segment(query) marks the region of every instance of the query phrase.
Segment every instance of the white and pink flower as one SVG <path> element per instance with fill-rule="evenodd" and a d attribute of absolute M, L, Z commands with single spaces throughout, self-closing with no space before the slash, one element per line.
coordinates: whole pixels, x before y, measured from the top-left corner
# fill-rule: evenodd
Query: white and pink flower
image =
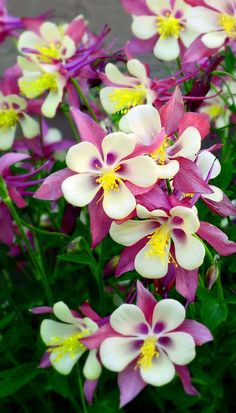
<path fill-rule="evenodd" d="M 169 262 L 188 270 L 192 270 L 200 267 L 203 262 L 205 254 L 205 249 L 201 241 L 194 236 L 200 227 L 200 223 L 198 218 L 194 209 L 189 208 L 182 206 L 177 206 L 170 209 L 169 214 L 161 209 L 157 209 L 150 211 L 145 207 L 141 205 L 137 205 L 137 215 L 140 220 L 129 220 L 119 225 L 113 222 L 110 229 L 110 236 L 117 242 L 128 247 L 134 246 L 137 251 L 134 262 L 134 267 L 139 274 L 147 278 L 162 278 L 167 274 Z"/>
<path fill-rule="evenodd" d="M 144 103 L 151 104 L 157 99 L 157 93 L 151 89 L 151 80 L 148 76 L 146 68 L 138 59 L 132 59 L 127 62 L 127 68 L 132 77 L 125 75 L 112 63 L 108 63 L 105 68 L 105 74 L 106 78 L 104 80 L 105 83 L 110 82 L 111 84 L 101 90 L 100 95 L 101 102 L 103 106 L 108 113 L 114 113 L 118 112 L 125 113 L 131 108 Z"/>

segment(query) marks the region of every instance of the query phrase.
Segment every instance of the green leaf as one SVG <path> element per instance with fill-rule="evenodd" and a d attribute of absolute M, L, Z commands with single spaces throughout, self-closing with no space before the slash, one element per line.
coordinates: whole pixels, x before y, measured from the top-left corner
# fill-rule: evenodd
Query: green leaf
<path fill-rule="evenodd" d="M 42 373 L 42 370 L 38 369 L 36 364 L 32 363 L 28 363 L 20 366 L 16 368 L 7 370 L 0 372 L 0 398 L 6 397 L 12 395 L 18 391 L 22 387 L 31 381 L 35 377 L 41 373 Z"/>
<path fill-rule="evenodd" d="M 90 265 L 92 264 L 91 259 L 90 257 L 84 254 L 78 253 L 69 253 L 67 254 L 63 254 L 58 256 L 57 258 L 60 260 L 81 264 L 85 264 Z"/>

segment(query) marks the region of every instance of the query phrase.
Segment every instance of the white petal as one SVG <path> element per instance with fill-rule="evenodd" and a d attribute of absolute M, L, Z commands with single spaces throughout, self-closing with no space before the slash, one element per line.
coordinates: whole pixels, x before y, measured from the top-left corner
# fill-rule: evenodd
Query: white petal
<path fill-rule="evenodd" d="M 78 328 L 75 326 L 58 322 L 53 320 L 46 319 L 42 321 L 40 328 L 40 334 L 43 341 L 46 345 L 51 345 L 55 344 L 52 339 L 56 337 L 60 337 L 62 338 L 61 342 L 63 342 L 63 339 L 72 335 L 77 332 L 78 332 Z"/>
<path fill-rule="evenodd" d="M 142 276 L 146 278 L 154 279 L 163 277 L 167 274 L 168 268 L 168 253 L 166 255 L 163 259 L 157 255 L 149 256 L 150 247 L 148 244 L 143 248 L 142 248 L 140 252 L 136 255 L 134 263 L 135 268 L 138 273 Z M 169 248 L 168 246 L 168 251 L 169 253 Z"/>
<path fill-rule="evenodd" d="M 116 87 L 106 87 L 100 90 L 100 98 L 102 105 L 107 112 L 110 113 L 115 113 L 117 110 L 117 103 L 116 101 L 111 99 L 111 96 L 119 89 Z M 124 102 L 124 107 L 122 108 L 123 110 L 126 106 Z"/>
<path fill-rule="evenodd" d="M 76 47 L 74 41 L 69 36 L 65 35 L 63 38 L 61 47 L 61 51 L 63 51 L 63 57 L 64 59 L 68 59 L 74 55 L 76 51 Z"/>
<path fill-rule="evenodd" d="M 227 37 L 228 37 L 225 31 L 216 31 L 214 32 L 208 33 L 203 36 L 201 40 L 208 48 L 217 48 L 223 46 L 224 43 Z"/>
<path fill-rule="evenodd" d="M 45 117 L 52 118 L 55 116 L 58 106 L 61 102 L 62 101 L 63 91 L 59 90 L 53 91 L 55 90 L 50 90 L 47 97 L 46 97 L 44 102 L 41 108 L 42 113 Z"/>
<path fill-rule="evenodd" d="M 169 345 L 163 347 L 169 358 L 172 362 L 178 365 L 185 365 L 189 363 L 194 359 L 196 354 L 195 349 L 195 345 L 194 340 L 192 336 L 186 333 L 182 332 L 175 332 L 169 333 L 164 335 L 164 337 L 168 337 L 171 341 Z"/>
<path fill-rule="evenodd" d="M 27 59 L 23 57 L 19 56 L 17 60 L 18 63 L 22 70 L 28 74 L 31 74 L 31 72 L 36 73 L 40 72 L 39 66 L 36 62 L 29 59 Z"/>
<path fill-rule="evenodd" d="M 84 351 L 81 351 L 77 353 L 73 358 L 69 353 L 64 355 L 63 357 L 60 357 L 60 353 L 55 351 L 56 352 L 51 353 L 50 357 L 50 361 L 52 365 L 56 370 L 59 373 L 63 375 L 68 375 L 78 360 L 82 355 Z M 59 355 L 59 360 L 58 358 Z"/>
<path fill-rule="evenodd" d="M 110 318 L 110 323 L 112 328 L 117 332 L 123 335 L 128 336 L 136 336 L 139 331 L 138 329 L 140 324 L 146 323 L 145 316 L 140 308 L 133 304 L 122 304 L 113 312 Z"/>
<path fill-rule="evenodd" d="M 135 209 L 136 205 L 136 201 L 133 195 L 123 182 L 119 182 L 119 191 L 110 191 L 107 193 L 104 192 L 103 203 L 103 208 L 105 212 L 110 218 L 115 219 L 124 219 Z"/>
<path fill-rule="evenodd" d="M 171 38 L 163 39 L 159 38 L 156 44 L 153 52 L 156 57 L 164 61 L 171 61 L 177 59 L 179 55 L 180 51 L 180 49 L 178 41 L 179 40 L 174 37 L 169 37 Z"/>
<path fill-rule="evenodd" d="M 101 345 L 100 349 L 100 353 L 102 364 L 108 369 L 112 371 L 118 372 L 124 370 L 127 365 L 136 358 L 137 358 L 141 350 L 135 346 L 135 342 L 134 338 L 118 337 L 110 338 L 104 340 Z"/>
<path fill-rule="evenodd" d="M 132 59 L 127 62 L 127 66 L 129 73 L 130 73 L 134 76 L 139 79 L 144 83 L 146 83 L 147 79 L 147 75 L 145 66 L 138 60 L 136 59 Z"/>
<path fill-rule="evenodd" d="M 99 173 L 99 169 L 96 166 L 96 162 L 98 160 L 97 165 L 101 167 L 102 160 L 100 153 L 96 147 L 96 146 L 89 142 L 84 141 L 72 146 L 68 151 L 66 158 L 66 163 L 69 168 L 73 171 L 80 173 L 90 172 L 93 173 Z"/>
<path fill-rule="evenodd" d="M 194 127 L 188 127 L 181 135 L 173 146 L 171 146 L 168 152 L 168 156 L 172 158 L 180 157 L 184 157 L 191 160 L 194 160 L 201 147 L 201 136 L 198 130 Z"/>
<path fill-rule="evenodd" d="M 197 268 L 201 266 L 204 260 L 205 253 L 205 249 L 202 243 L 195 237 L 191 235 L 186 235 L 182 237 L 177 237 L 172 232 L 172 238 L 174 242 L 175 246 L 175 250 L 176 260 L 179 265 L 183 268 L 187 270 L 192 270 Z"/>
<path fill-rule="evenodd" d="M 3 101 L 8 102 L 15 110 L 17 112 L 25 110 L 27 107 L 27 103 L 25 99 L 16 95 L 9 95 L 7 96 L 3 96 Z"/>
<path fill-rule="evenodd" d="M 150 234 L 156 229 L 157 225 L 155 221 L 148 220 L 144 221 L 128 220 L 123 223 L 119 225 L 113 222 L 110 229 L 110 235 L 113 240 L 122 245 L 129 246 L 133 245 L 140 240 Z"/>
<path fill-rule="evenodd" d="M 90 351 L 84 366 L 83 373 L 86 379 L 89 380 L 97 380 L 100 376 L 102 369 L 101 365 L 98 360 L 97 357 L 97 350 L 93 350 L 91 351 Z"/>
<path fill-rule="evenodd" d="M 228 11 L 228 7 L 231 5 L 232 8 L 234 8 L 234 0 L 204 0 L 206 4 L 213 8 L 222 12 L 223 13 L 227 13 Z"/>
<path fill-rule="evenodd" d="M 36 49 L 37 51 L 38 47 L 42 47 L 44 46 L 44 42 L 42 41 L 41 37 L 36 34 L 36 33 L 29 31 L 24 31 L 19 38 L 19 40 L 17 46 L 19 51 L 24 54 L 28 54 L 31 52 L 26 52 L 22 50 L 25 48 Z"/>
<path fill-rule="evenodd" d="M 150 144 L 162 129 L 160 117 L 159 112 L 151 105 L 140 105 L 133 108 L 120 120 L 119 127 L 121 130 L 127 133 L 135 133 L 137 142 L 141 144 L 146 145 Z"/>
<path fill-rule="evenodd" d="M 0 150 L 7 150 L 13 145 L 14 139 L 15 138 L 16 126 L 14 127 L 12 127 L 6 130 L 4 129 L 6 128 L 0 128 Z"/>
<path fill-rule="evenodd" d="M 86 205 L 90 203 L 93 199 L 97 193 L 99 189 L 99 185 L 94 182 L 94 178 L 89 174 L 77 174 L 64 180 L 61 187 L 64 196 L 67 201 L 68 202 L 75 206 L 81 207 Z"/>
<path fill-rule="evenodd" d="M 172 299 L 165 299 L 158 302 L 155 307 L 153 312 L 152 325 L 153 329 L 158 322 L 163 323 L 163 330 L 160 332 L 162 333 L 171 331 L 175 329 L 180 325 L 181 325 L 185 318 L 186 312 L 184 306 L 176 300 Z"/>
<path fill-rule="evenodd" d="M 179 169 L 179 162 L 175 160 L 169 160 L 168 163 L 167 163 L 163 165 L 157 165 L 157 175 L 159 179 L 170 179 L 172 178 L 178 173 Z"/>
<path fill-rule="evenodd" d="M 141 367 L 140 371 L 142 379 L 147 383 L 150 384 L 154 386 L 161 386 L 166 384 L 170 382 L 174 377 L 175 373 L 175 369 L 173 365 L 173 364 L 164 353 L 165 352 L 161 351 L 159 357 L 154 359 L 152 363 L 151 367 L 147 368 Z"/>
<path fill-rule="evenodd" d="M 61 34 L 57 25 L 51 22 L 44 22 L 40 27 L 40 33 L 45 42 L 49 43 L 54 43 L 60 41 L 61 41 Z"/>
<path fill-rule="evenodd" d="M 137 38 L 145 40 L 152 38 L 156 33 L 157 35 L 157 25 L 156 16 L 133 16 L 133 22 L 131 27 L 133 33 Z"/>
<path fill-rule="evenodd" d="M 76 324 L 76 319 L 72 314 L 69 308 L 64 302 L 60 301 L 56 303 L 55 303 L 53 307 L 53 312 L 56 317 L 61 321 L 65 322 L 66 323 Z"/>
<path fill-rule="evenodd" d="M 105 68 L 105 73 L 108 79 L 113 83 L 118 85 L 127 86 L 134 86 L 137 84 L 137 80 L 127 76 L 123 75 L 119 69 L 113 64 L 112 63 L 108 63 Z"/>
<path fill-rule="evenodd" d="M 154 13 L 158 15 L 164 10 L 169 10 L 171 9 L 170 0 L 158 0 L 160 1 L 154 0 L 146 0 L 147 5 L 150 10 Z"/>
<path fill-rule="evenodd" d="M 127 135 L 126 133 L 120 132 L 115 132 L 110 134 L 109 134 L 103 139 L 102 143 L 102 147 L 104 155 L 104 160 L 108 162 L 110 160 L 106 158 L 111 154 L 114 159 L 113 163 L 111 160 L 110 164 L 115 163 L 117 164 L 118 162 L 129 155 L 134 151 L 135 145 L 135 139 L 133 135 Z"/>
<path fill-rule="evenodd" d="M 191 9 L 187 15 L 187 18 L 188 28 L 198 33 L 205 33 L 213 31 L 218 29 L 219 27 L 218 21 L 219 17 L 219 13 L 216 12 L 205 7 L 195 7 Z"/>
<path fill-rule="evenodd" d="M 32 138 L 36 137 L 39 133 L 39 126 L 37 122 L 31 117 L 28 115 L 24 113 L 22 113 L 21 116 L 20 121 L 19 121 L 22 128 L 23 133 L 26 138 Z"/>
<path fill-rule="evenodd" d="M 195 212 L 190 208 L 185 207 L 181 206 L 173 207 L 170 211 L 170 215 L 173 217 L 178 217 L 183 219 L 183 223 L 177 225 L 173 224 L 173 227 L 181 228 L 182 227 L 185 232 L 189 234 L 193 234 L 196 233 L 200 226 L 200 223 L 198 218 Z"/>
<path fill-rule="evenodd" d="M 121 167 L 126 169 L 122 172 L 117 171 L 117 175 L 124 179 L 126 179 L 130 182 L 137 186 L 145 188 L 151 186 L 156 183 L 158 178 L 157 171 L 157 166 L 154 160 L 149 157 L 145 156 L 139 156 L 129 159 L 121 163 Z"/>
<path fill-rule="evenodd" d="M 208 175 L 210 171 L 210 179 L 212 179 L 216 177 L 220 174 L 221 170 L 221 166 L 219 160 L 210 152 L 206 150 L 202 150 L 204 151 L 200 152 L 197 158 L 197 162 L 196 162 L 201 171 L 203 177 L 205 180 L 208 176 Z"/>
<path fill-rule="evenodd" d="M 188 48 L 193 41 L 197 38 L 199 34 L 194 31 L 188 30 L 187 28 L 180 33 L 180 37 L 185 47 Z"/>
<path fill-rule="evenodd" d="M 223 199 L 223 191 L 219 188 L 215 186 L 211 185 L 210 186 L 211 190 L 212 188 L 213 193 L 209 194 L 207 194 L 201 195 L 205 198 L 211 200 L 215 202 L 221 202 Z"/>
<path fill-rule="evenodd" d="M 152 211 L 150 211 L 142 205 L 138 204 L 136 208 L 137 212 L 137 216 L 141 219 L 153 218 L 162 217 L 168 217 L 168 214 L 164 211 L 160 209 L 156 209 Z"/>

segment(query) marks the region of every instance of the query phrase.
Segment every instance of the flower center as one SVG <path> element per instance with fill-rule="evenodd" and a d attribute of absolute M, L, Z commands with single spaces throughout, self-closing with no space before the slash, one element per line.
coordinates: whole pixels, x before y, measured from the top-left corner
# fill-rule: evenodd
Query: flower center
<path fill-rule="evenodd" d="M 159 164 L 164 165 L 166 161 L 166 151 L 169 146 L 169 141 L 166 136 L 163 142 L 158 149 L 151 153 L 151 157 L 155 160 L 157 160 Z"/>
<path fill-rule="evenodd" d="M 209 115 L 211 119 L 214 119 L 224 114 L 224 109 L 219 105 L 218 105 L 214 104 L 216 105 L 211 105 L 209 108 L 205 109 L 206 111 Z"/>
<path fill-rule="evenodd" d="M 108 171 L 104 171 L 104 172 L 100 177 L 96 179 L 96 182 L 102 185 L 103 191 L 104 189 L 105 194 L 109 193 L 111 191 L 119 192 L 119 183 L 123 181 L 122 180 L 116 176 L 115 172 L 120 169 L 120 165 L 119 165 L 116 167 Z"/>
<path fill-rule="evenodd" d="M 32 99 L 40 95 L 46 91 L 47 90 L 52 90 L 56 91 L 57 90 L 57 86 L 56 75 L 52 73 L 45 73 L 37 79 L 27 80 L 29 79 L 21 78 L 19 81 L 19 85 L 21 93 L 27 97 L 27 98 Z"/>
<path fill-rule="evenodd" d="M 219 16 L 219 25 L 224 29 L 228 36 L 234 40 L 236 39 L 236 17 L 227 14 L 223 14 Z"/>
<path fill-rule="evenodd" d="M 1 110 L 0 108 L 0 128 L 7 130 L 15 126 L 19 119 L 18 115 L 14 109 L 5 109 Z"/>
<path fill-rule="evenodd" d="M 75 358 L 77 354 L 82 352 L 86 350 L 86 348 L 80 341 L 80 339 L 90 334 L 90 330 L 86 329 L 81 332 L 77 332 L 65 338 L 58 336 L 52 337 L 50 341 L 49 345 L 54 347 L 47 349 L 47 352 L 52 353 L 56 353 L 57 355 L 55 359 L 56 362 L 59 362 L 64 356 L 69 355 L 70 358 Z"/>
<path fill-rule="evenodd" d="M 170 226 L 167 224 L 163 224 L 150 236 L 150 241 L 148 242 L 149 248 L 149 250 L 146 254 L 147 257 L 158 255 L 160 258 L 164 260 L 168 252 L 167 250 L 170 239 L 170 232 L 171 234 Z"/>
<path fill-rule="evenodd" d="M 157 28 L 161 39 L 167 39 L 171 37 L 179 38 L 180 33 L 183 29 L 183 27 L 181 24 L 180 20 L 174 17 L 169 13 L 168 13 L 164 16 L 158 16 L 157 19 Z"/>
<path fill-rule="evenodd" d="M 40 60 L 46 62 L 50 62 L 52 58 L 53 59 L 57 59 L 58 60 L 62 58 L 61 53 L 61 43 L 59 42 L 57 43 L 51 43 L 47 46 L 40 46 L 36 47 L 40 54 Z"/>
<path fill-rule="evenodd" d="M 157 340 L 155 336 L 151 336 L 146 338 L 141 348 L 140 353 L 140 355 L 137 364 L 140 367 L 147 368 L 151 367 L 152 361 L 154 357 L 159 357 L 159 353 L 156 348 L 156 342 Z"/>
<path fill-rule="evenodd" d="M 142 85 L 139 85 L 132 89 L 126 88 L 116 89 L 116 90 L 109 94 L 109 99 L 116 104 L 113 113 L 121 111 L 122 115 L 123 114 L 127 113 L 130 108 L 144 103 L 146 99 L 146 91 Z"/>

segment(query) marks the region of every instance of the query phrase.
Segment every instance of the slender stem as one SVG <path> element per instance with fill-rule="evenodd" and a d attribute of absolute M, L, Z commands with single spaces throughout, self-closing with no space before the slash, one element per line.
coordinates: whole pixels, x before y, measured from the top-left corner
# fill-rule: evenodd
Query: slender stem
<path fill-rule="evenodd" d="M 170 195 L 172 194 L 172 190 L 171 185 L 169 179 L 166 179 L 166 183 L 169 196 Z"/>
<path fill-rule="evenodd" d="M 63 108 L 63 112 L 70 125 L 72 132 L 74 137 L 77 142 L 80 142 L 80 136 L 75 124 L 68 110 L 64 110 Z"/>
<path fill-rule="evenodd" d="M 88 100 L 84 94 L 76 79 L 72 78 L 71 77 L 71 81 L 75 88 L 80 98 L 85 105 L 87 107 L 88 111 L 92 117 L 96 122 L 98 121 L 95 113 L 90 105 Z"/>
<path fill-rule="evenodd" d="M 77 366 L 78 380 L 80 394 L 82 403 L 83 413 L 87 413 L 86 401 L 85 400 L 83 388 L 82 383 L 81 376 L 79 368 L 79 366 Z"/>

